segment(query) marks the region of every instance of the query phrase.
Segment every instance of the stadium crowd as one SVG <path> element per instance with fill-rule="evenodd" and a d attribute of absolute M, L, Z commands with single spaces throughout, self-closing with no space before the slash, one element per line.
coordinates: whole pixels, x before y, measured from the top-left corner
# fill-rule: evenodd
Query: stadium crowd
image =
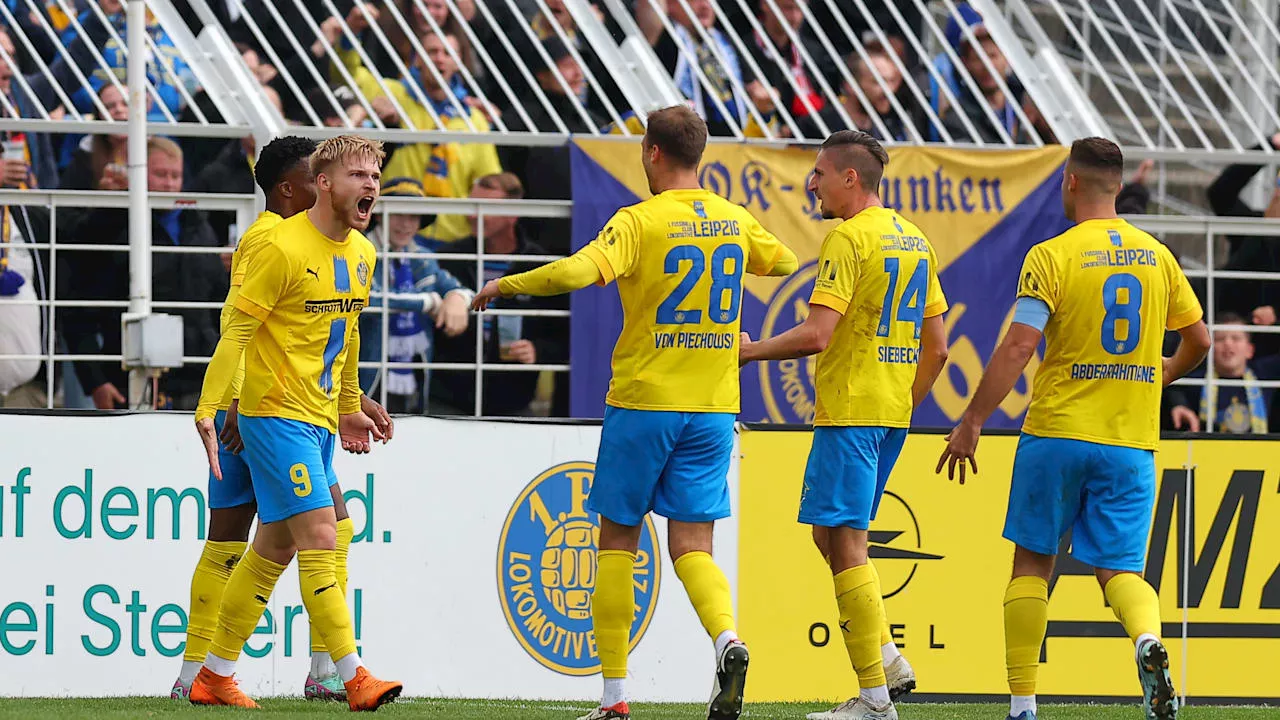
<path fill-rule="evenodd" d="M 207 0 L 271 102 L 288 122 L 371 126 L 370 111 L 389 127 L 486 131 L 499 122 L 515 130 L 587 132 L 637 126 L 615 81 L 561 0 L 454 0 L 382 0 L 323 3 L 274 3 L 269 0 Z M 856 4 L 778 0 L 623 0 L 644 38 L 713 134 L 762 135 L 761 121 L 776 135 L 822 139 L 824 129 L 845 128 L 838 104 L 857 127 L 885 141 L 956 139 L 1055 139 L 976 11 L 963 1 L 941 27 L 963 74 L 945 51 L 923 58 L 909 35 L 928 35 L 915 3 L 869 3 L 874 27 Z M 0 355 L 46 353 L 49 323 L 44 308 L 3 301 L 51 297 L 84 302 L 57 310 L 55 348 L 74 355 L 119 354 L 122 303 L 128 296 L 126 253 L 59 251 L 55 270 L 46 250 L 22 250 L 20 242 L 44 242 L 54 221 L 59 243 L 126 245 L 128 213 L 121 209 L 27 208 L 4 208 L 1 234 L 13 244 L 0 257 Z M 486 363 L 568 363 L 568 321 L 560 317 L 487 317 L 478 329 L 463 299 L 489 279 L 520 269 L 521 263 L 486 262 L 480 278 L 473 261 L 391 260 L 389 288 L 377 288 L 374 304 L 388 303 L 389 320 L 367 313 L 364 356 L 395 361 L 474 362 L 477 332 L 483 332 Z M 9 117 L 40 117 L 36 101 L 56 119 L 66 115 L 68 102 L 85 115 L 125 120 L 125 15 L 122 0 L 76 0 L 71 18 L 57 4 L 0 0 L 9 10 L 0 29 L 0 112 Z M 388 147 L 384 195 L 568 200 L 569 162 L 565 147 L 500 147 L 485 143 L 419 143 Z M 125 137 L 43 133 L 6 133 L 1 181 L 7 188 L 126 189 Z M 1196 431 L 1216 405 L 1220 430 L 1247 431 L 1270 427 L 1272 391 L 1249 386 L 1251 380 L 1276 377 L 1274 336 L 1238 334 L 1214 347 L 1215 374 L 1245 382 L 1201 397 L 1195 388 L 1173 388 L 1166 397 L 1165 426 Z M 376 243 L 391 250 L 474 251 L 526 256 L 569 253 L 569 220 L 485 216 L 482 240 L 473 218 L 400 216 L 371 231 Z M 153 267 L 154 300 L 221 302 L 226 295 L 228 258 L 240 232 L 233 214 L 181 209 L 154 213 L 153 245 L 228 248 L 223 255 L 156 253 Z M 254 140 L 154 139 L 148 144 L 149 190 L 254 193 Z M 164 28 L 149 18 L 148 116 L 156 121 L 220 117 Z M 469 414 L 475 403 L 474 371 L 367 371 L 361 383 L 373 393 L 385 382 L 394 410 Z M 521 372 L 485 373 L 484 414 L 568 414 L 567 376 Z M 122 408 L 127 381 L 117 362 L 78 361 L 57 364 L 58 404 L 72 407 Z M 1229 280 L 1218 284 L 1216 308 L 1251 323 L 1275 324 L 1274 284 Z M 40 361 L 0 360 L 0 407 L 44 406 L 45 368 Z M 1231 166 L 1209 189 L 1209 202 L 1218 214 L 1280 216 L 1280 194 L 1262 214 L 1242 204 L 1240 192 L 1260 166 Z M 1227 269 L 1280 270 L 1275 238 L 1231 237 Z M 163 376 L 154 399 L 158 407 L 192 409 L 204 365 L 192 364 Z M 186 356 L 208 357 L 219 337 L 216 310 L 183 309 Z M 1129 213 L 1147 206 L 1144 165 L 1132 179 L 1122 202 Z M 508 307 L 565 309 L 564 299 L 514 299 Z M 321 78 L 301 98 L 289 88 L 285 78 Z M 596 15 L 619 41 L 623 36 L 614 17 L 595 2 Z M 203 25 L 184 0 L 174 1 L 193 33 Z M 913 93 L 904 70 L 927 95 Z"/>

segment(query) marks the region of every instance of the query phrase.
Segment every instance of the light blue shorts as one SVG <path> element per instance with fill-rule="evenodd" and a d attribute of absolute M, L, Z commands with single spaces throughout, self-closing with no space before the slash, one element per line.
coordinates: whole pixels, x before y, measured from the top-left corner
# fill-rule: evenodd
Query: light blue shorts
<path fill-rule="evenodd" d="M 876 516 L 881 496 L 908 434 L 907 429 L 876 426 L 814 427 L 811 451 L 806 468 L 798 518 L 799 523 L 822 527 L 849 527 L 865 531 Z"/>
<path fill-rule="evenodd" d="M 218 457 L 222 475 L 222 480 L 216 479 L 212 472 L 209 472 L 208 495 L 208 504 L 211 509 L 221 509 L 235 507 L 253 503 L 255 499 L 250 470 L 243 456 L 231 453 L 219 442 Z M 215 431 L 220 435 L 224 426 L 226 411 L 218 410 L 215 417 Z"/>
<path fill-rule="evenodd" d="M 1092 567 L 1120 571 L 1143 572 L 1155 496 L 1156 477 L 1153 451 L 1059 438 L 1046 438 L 1025 434 L 1020 437 L 1015 457 L 1006 521 L 1002 536 L 1024 548 L 1045 555 L 1057 555 L 1064 536 L 1071 531 L 1071 555 Z"/>
<path fill-rule="evenodd" d="M 258 503 L 258 515 L 263 523 L 277 522 L 305 512 L 334 505 L 329 487 L 338 482 L 332 464 L 336 435 L 326 428 L 299 421 L 272 417 L 254 417 L 241 415 L 239 425 L 245 447 L 242 451 L 252 475 L 253 485 Z"/>
<path fill-rule="evenodd" d="M 595 475 L 587 507 L 617 524 L 636 527 L 650 510 L 670 519 L 685 522 L 706 522 L 730 517 L 728 475 L 734 438 L 734 415 L 727 413 L 700 413 L 632 410 L 608 406 L 605 412 Z"/>

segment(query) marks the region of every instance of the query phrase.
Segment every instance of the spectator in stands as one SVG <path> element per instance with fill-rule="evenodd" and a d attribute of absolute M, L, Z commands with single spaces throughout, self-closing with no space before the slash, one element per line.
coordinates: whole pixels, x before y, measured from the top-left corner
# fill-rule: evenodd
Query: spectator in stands
<path fill-rule="evenodd" d="M 418 55 L 413 43 L 401 24 L 400 19 L 406 23 L 416 39 L 435 34 L 428 16 L 444 33 L 453 35 L 459 39 L 459 55 L 463 64 L 476 76 L 484 69 L 478 62 L 459 20 L 451 13 L 445 0 L 424 0 L 421 4 L 413 0 L 394 0 L 382 8 L 366 1 L 364 7 L 372 13 L 372 20 L 391 46 L 394 56 L 369 28 L 371 22 L 357 5 L 347 14 L 346 21 L 352 32 L 361 37 L 364 49 L 373 61 L 376 69 L 383 77 L 395 77 L 401 74 L 396 60 L 406 65 L 411 65 L 410 60 Z M 475 15 L 474 0 L 455 3 L 465 20 Z M 427 14 L 422 13 L 422 7 L 426 8 Z"/>
<path fill-rule="evenodd" d="M 756 78 L 746 86 L 748 94 L 762 114 L 770 115 L 776 112 L 766 86 L 774 87 L 786 111 L 798 120 L 807 116 L 812 112 L 821 112 L 826 104 L 823 94 L 801 52 L 801 48 L 792 42 L 789 30 L 807 44 L 800 34 L 804 19 L 803 8 L 809 0 L 776 0 L 777 13 L 767 0 L 760 7 L 764 34 L 741 32 L 742 37 L 755 62 L 763 72 L 763 77 Z M 824 55 L 815 48 L 804 47 L 811 60 Z M 809 100 L 807 105 L 802 98 Z"/>
<path fill-rule="evenodd" d="M 1275 413 L 1271 412 L 1274 389 L 1258 387 L 1257 382 L 1280 378 L 1280 356 L 1256 357 L 1250 334 L 1244 331 L 1220 329 L 1214 332 L 1212 361 L 1215 376 L 1221 379 L 1243 381 L 1244 387 L 1226 386 L 1202 387 L 1190 386 L 1172 386 L 1168 389 L 1172 423 L 1175 428 L 1195 432 L 1207 427 L 1209 416 L 1212 412 L 1214 432 L 1263 434 L 1280 429 L 1280 422 L 1274 421 Z M 1216 320 L 1217 324 L 1243 325 L 1247 322 L 1239 315 L 1232 313 L 1221 313 Z M 1188 376 L 1202 378 L 1205 374 L 1203 367 Z"/>
<path fill-rule="evenodd" d="M 507 146 L 500 150 L 501 166 L 516 174 L 526 189 L 528 199 L 571 200 L 570 156 L 568 148 L 563 146 L 545 146 L 537 147 Z M 595 114 L 589 105 L 583 108 L 585 120 L 549 66 L 544 65 L 536 73 L 537 81 L 544 91 L 551 106 L 572 133 L 589 133 L 605 124 L 604 118 Z M 569 218 L 537 218 L 523 220 L 521 225 L 530 240 L 556 254 L 569 254 L 571 224 Z M 543 46 L 571 90 L 582 100 L 587 88 L 581 69 L 562 41 L 553 38 L 544 42 Z M 528 111 L 539 131 L 557 132 L 558 128 L 549 114 L 536 102 Z"/>
<path fill-rule="evenodd" d="M 407 127 L 411 124 L 419 130 L 434 129 L 438 126 L 430 111 L 418 101 L 419 94 L 412 89 L 415 84 L 446 130 L 488 132 L 490 125 L 485 113 L 478 109 L 458 76 L 456 64 L 446 45 L 456 54 L 461 44 L 455 35 L 439 36 L 430 33 L 421 39 L 427 55 L 416 60 L 411 76 L 386 83 L 395 103 L 387 95 L 379 82 L 348 53 L 343 56 L 359 87 L 385 123 Z M 485 143 L 417 143 L 402 146 L 391 155 L 383 171 L 386 176 L 408 177 L 420 180 L 427 195 L 434 197 L 464 197 L 478 178 L 501 171 L 495 145 Z M 459 215 L 441 215 L 423 234 L 424 241 L 434 248 L 454 242 L 468 235 L 466 217 Z M 401 110 L 408 116 L 402 119 Z"/>
<path fill-rule="evenodd" d="M 0 263 L 0 355 L 38 355 L 47 352 L 48 309 L 33 303 L 49 299 L 48 251 L 25 247 L 30 244 L 48 242 L 50 228 L 49 211 L 42 207 L 6 206 L 0 209 L 0 244 Z M 42 362 L 38 359 L 25 360 L 0 360 L 0 408 L 30 408 L 45 407 L 47 403 L 46 382 L 42 372 Z"/>
<path fill-rule="evenodd" d="M 253 136 L 247 136 L 241 139 L 226 142 L 217 156 L 199 171 L 193 182 L 186 189 L 196 192 L 253 194 L 256 188 L 252 166 L 256 153 L 256 145 Z M 235 245 L 241 230 L 235 225 L 235 212 L 222 211 L 210 213 L 208 219 L 220 244 Z M 268 85 L 261 88 L 279 113 L 283 110 L 280 96 Z"/>
<path fill-rule="evenodd" d="M 484 363 L 564 363 L 568 357 L 567 320 L 563 318 L 496 316 L 489 314 L 482 317 Z M 538 373 L 497 371 L 484 373 L 482 414 L 505 416 L 528 415 L 538 387 Z M 431 380 L 432 414 L 473 414 L 475 401 L 475 371 L 437 371 Z M 503 255 L 544 255 L 546 251 L 526 238 L 515 217 L 484 215 L 484 253 Z M 467 287 L 479 287 L 491 279 L 537 267 L 542 263 L 501 260 L 485 260 L 482 276 L 478 276 L 475 260 L 442 262 L 442 266 L 451 272 Z M 510 172 L 479 178 L 471 193 L 472 198 L 515 199 L 523 198 L 523 189 L 518 179 Z M 475 326 L 456 338 L 440 338 L 437 347 L 437 360 L 444 362 L 475 362 Z M 540 298 L 518 296 L 495 303 L 492 307 L 510 310 L 567 309 L 567 297 Z M 450 247 L 451 252 L 477 253 L 478 241 L 474 234 Z M 473 233 L 478 225 L 477 218 L 471 218 Z"/>
<path fill-rule="evenodd" d="M 866 110 L 853 88 L 845 82 L 841 99 L 843 109 L 854 123 L 853 128 L 870 134 L 880 140 L 906 141 L 912 138 L 902 118 L 892 105 L 889 96 L 898 94 L 904 86 L 903 77 L 890 57 L 883 51 L 868 52 L 867 63 L 856 52 L 848 58 L 850 74 L 883 125 L 887 135 Z M 845 128 L 845 122 L 834 106 L 828 106 L 819 114 L 831 132 Z M 804 137 L 814 139 L 826 137 L 812 116 L 799 120 L 797 124 Z M 908 98 L 899 98 L 905 109 L 918 107 Z M 924 118 L 908 117 L 917 128 L 923 125 Z"/>
<path fill-rule="evenodd" d="M 373 123 L 369 119 L 367 112 L 352 90 L 345 85 L 336 85 L 330 88 L 330 92 L 333 96 L 333 102 L 321 87 L 317 87 L 308 92 L 306 96 L 309 106 L 314 110 L 323 126 L 328 127 L 346 127 L 345 115 L 353 127 L 372 127 Z M 311 117 L 299 108 L 290 119 L 299 123 L 312 124 Z M 334 107 L 334 100 L 339 107 Z"/>
<path fill-rule="evenodd" d="M 177 49 L 172 39 L 156 20 L 148 14 L 146 31 L 157 52 L 148 52 L 146 75 L 161 103 L 159 105 L 148 91 L 148 120 L 167 121 L 166 111 L 175 118 L 181 115 L 185 101 L 178 87 L 183 86 L 192 95 L 199 90 L 194 74 Z M 127 36 L 127 17 L 121 0 L 99 0 L 99 5 L 108 22 L 118 36 L 119 42 L 113 36 L 98 49 L 111 73 L 122 84 L 126 82 L 127 69 L 126 50 L 121 44 Z M 109 83 L 106 72 L 97 63 L 87 64 L 83 59 L 79 60 L 82 71 L 89 75 L 91 90 L 81 87 L 70 98 L 80 112 L 91 112 L 94 108 L 89 91 L 98 92 Z M 79 23 L 86 28 L 103 24 L 96 13 L 90 8 L 80 14 Z M 73 27 L 63 34 L 63 43 L 69 46 L 82 40 Z M 91 30 L 86 30 L 91 37 L 96 34 Z"/>
<path fill-rule="evenodd" d="M 737 89 L 744 81 L 737 51 L 727 36 L 715 26 L 716 17 L 711 0 L 685 0 L 694 14 L 687 13 L 679 0 L 638 0 L 636 7 L 636 22 L 672 77 L 677 87 L 706 121 L 710 135 L 734 135 L 733 127 L 745 128 L 748 118 L 747 106 L 752 100 Z M 712 98 L 694 70 L 695 64 L 707 81 L 710 90 L 724 108 L 724 113 Z M 676 35 L 666 32 L 660 14 L 669 14 Z"/>
<path fill-rule="evenodd" d="M 223 301 L 228 281 L 224 267 L 214 254 L 156 252 L 152 258 L 152 292 L 154 301 Z M 127 252 L 68 252 L 59 254 L 59 295 L 70 299 L 120 301 L 129 298 L 129 261 Z M 121 351 L 121 307 L 86 307 L 67 310 L 65 323 L 60 323 L 72 353 L 118 355 Z M 200 210 L 154 210 L 152 214 L 152 244 L 156 246 L 213 247 L 220 245 Z M 119 362 L 75 362 L 77 378 L 100 410 L 124 406 L 127 378 Z M 85 213 L 75 227 L 65 229 L 64 243 L 129 245 L 127 210 L 106 208 Z M 148 141 L 148 190 L 152 192 L 179 192 L 183 185 L 183 160 L 181 148 L 169 139 L 154 137 Z M 157 408 L 193 409 L 199 396 L 204 366 L 191 364 L 162 376 L 159 385 L 164 396 L 156 398 Z M 217 310 L 163 310 L 183 316 L 185 356 L 210 356 L 219 338 Z"/>
<path fill-rule="evenodd" d="M 1276 182 L 1269 202 L 1264 211 L 1255 210 L 1239 198 L 1241 193 L 1263 166 L 1259 164 L 1234 164 L 1224 169 L 1207 190 L 1209 203 L 1215 213 L 1222 216 L 1280 218 L 1280 177 Z M 1280 287 L 1275 282 L 1247 280 L 1218 280 L 1215 287 L 1215 303 L 1218 308 L 1248 317 L 1256 306 L 1280 306 Z M 1228 235 L 1228 258 L 1223 269 L 1269 272 L 1280 271 L 1280 238 L 1263 236 Z M 1280 151 L 1280 132 L 1269 138 L 1272 148 Z M 1274 346 L 1267 344 L 1267 352 L 1274 351 Z"/>
<path fill-rule="evenodd" d="M 1008 61 L 985 27 L 981 15 L 966 2 L 959 2 L 957 6 L 958 17 L 949 17 L 945 32 L 947 41 L 964 65 L 964 71 L 968 73 L 982 94 L 981 98 L 975 96 L 961 79 L 945 54 L 939 55 L 936 61 L 960 107 L 943 106 L 945 96 L 939 91 L 935 93 L 934 101 L 944 126 L 955 141 L 970 142 L 972 138 L 960 114 L 967 116 L 983 142 L 1001 143 L 1000 126 L 1013 138 L 1019 133 L 1018 118 L 1013 106 L 1023 101 L 1024 92 L 1021 84 L 1012 73 Z M 999 126 L 994 122 L 984 106 L 984 100 L 998 118 Z M 1002 78 L 1013 96 L 1006 96 L 997 78 Z M 970 42 L 962 26 L 969 27 L 977 43 Z"/>
<path fill-rule="evenodd" d="M 435 332 L 440 329 L 446 336 L 455 337 L 467 330 L 470 316 L 469 304 L 474 293 L 463 285 L 449 272 L 442 269 L 434 258 L 390 258 L 373 274 L 369 307 L 382 307 L 385 296 L 388 309 L 386 344 L 387 361 L 397 363 L 430 362 L 433 356 Z M 426 411 L 430 372 L 410 369 L 390 369 L 385 377 L 375 367 L 360 370 L 360 385 L 373 398 L 385 378 L 387 394 L 386 406 L 391 412 L 418 413 Z M 379 223 L 372 228 L 371 239 L 382 249 L 397 252 L 428 251 L 415 238 L 425 219 L 417 214 L 392 214 L 385 224 Z M 384 337 L 382 312 L 367 312 L 360 315 L 361 337 L 360 358 L 361 362 L 381 362 Z M 381 195 L 385 197 L 425 197 L 421 183 L 409 178 L 389 178 L 384 184 Z M 384 292 L 384 271 L 391 289 Z"/>
<path fill-rule="evenodd" d="M 28 133 L 12 131 L 4 131 L 4 162 L 3 185 L 9 188 L 25 188 L 38 187 L 50 189 L 58 188 L 58 173 L 56 159 L 50 137 L 44 133 Z M 0 93 L 5 98 L 0 104 L 0 116 L 10 119 L 40 117 L 34 101 L 20 85 L 14 82 L 15 68 L 8 62 L 0 60 Z M 0 46 L 6 58 L 16 58 L 16 48 L 7 29 L 0 26 Z"/>
<path fill-rule="evenodd" d="M 70 163 L 63 177 L 62 189 L 78 190 L 124 190 L 125 172 L 127 165 L 127 134 L 116 135 L 87 135 L 81 137 L 71 157 Z M 100 100 L 110 114 L 110 119 L 120 123 L 128 120 L 128 108 L 126 96 L 116 86 L 108 84 L 99 91 Z"/>

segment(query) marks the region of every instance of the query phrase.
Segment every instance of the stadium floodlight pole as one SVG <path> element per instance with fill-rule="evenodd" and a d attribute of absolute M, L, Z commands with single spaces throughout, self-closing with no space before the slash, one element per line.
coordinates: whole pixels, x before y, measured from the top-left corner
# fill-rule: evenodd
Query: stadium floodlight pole
<path fill-rule="evenodd" d="M 127 86 L 129 93 L 127 152 L 127 172 L 129 187 L 128 223 L 130 246 L 130 293 L 128 310 L 130 314 L 143 315 L 150 313 L 152 275 L 150 251 L 151 245 L 151 225 L 147 194 L 147 93 L 145 36 L 146 30 L 146 8 L 143 0 L 129 0 L 127 7 L 127 39 L 129 51 L 127 63 Z M 139 408 L 149 375 L 145 369 L 132 369 L 129 374 L 128 404 L 130 408 Z"/>

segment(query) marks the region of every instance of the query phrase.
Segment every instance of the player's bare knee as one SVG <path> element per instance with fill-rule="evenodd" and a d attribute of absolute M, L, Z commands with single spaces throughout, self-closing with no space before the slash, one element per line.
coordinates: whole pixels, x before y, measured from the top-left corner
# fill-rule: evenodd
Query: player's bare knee
<path fill-rule="evenodd" d="M 1013 560 L 1012 577 L 1039 577 L 1047 581 L 1051 580 L 1056 558 L 1056 556 L 1041 554 L 1020 546 L 1016 546 Z"/>
<path fill-rule="evenodd" d="M 341 486 L 336 483 L 330 487 L 336 521 L 341 521 L 349 518 L 349 513 L 342 492 Z"/>
<path fill-rule="evenodd" d="M 670 557 L 673 561 L 690 552 L 704 552 L 711 555 L 713 547 L 714 523 L 710 522 L 691 523 L 669 520 L 668 525 L 668 549 Z"/>
<path fill-rule="evenodd" d="M 868 564 L 867 531 L 846 527 L 838 528 L 827 528 L 828 550 L 829 561 L 833 574 L 837 574 L 851 568 Z"/>
<path fill-rule="evenodd" d="M 294 515 L 285 521 L 294 544 L 298 550 L 336 550 L 336 520 L 333 508 L 325 507 Z"/>
<path fill-rule="evenodd" d="M 598 544 L 599 550 L 620 550 L 634 553 L 638 550 L 640 534 L 643 524 L 638 524 L 634 526 L 623 525 L 601 516 L 600 521 L 600 538 Z"/>
<path fill-rule="evenodd" d="M 256 503 L 250 503 L 243 505 L 226 508 L 210 508 L 210 518 L 207 539 L 213 542 L 243 542 L 248 540 L 256 514 Z"/>
<path fill-rule="evenodd" d="M 292 559 L 296 551 L 294 541 L 285 521 L 260 524 L 253 540 L 253 549 L 260 556 L 267 560 L 282 565 L 287 565 Z"/>

